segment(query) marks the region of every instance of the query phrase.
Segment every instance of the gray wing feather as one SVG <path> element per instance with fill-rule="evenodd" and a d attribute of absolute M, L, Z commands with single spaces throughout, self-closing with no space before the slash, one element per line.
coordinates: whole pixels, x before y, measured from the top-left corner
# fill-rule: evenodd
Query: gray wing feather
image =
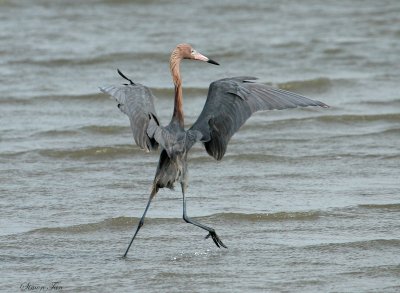
<path fill-rule="evenodd" d="M 108 94 L 113 97 L 117 101 L 119 109 L 129 117 L 131 127 L 134 139 L 137 145 L 141 148 L 147 151 L 157 149 L 158 143 L 154 136 L 154 135 L 160 127 L 158 118 L 157 117 L 154 105 L 154 97 L 149 88 L 146 87 L 140 84 L 133 84 L 118 86 L 112 86 L 100 87 L 100 90 L 104 93 Z"/>
<path fill-rule="evenodd" d="M 303 96 L 287 91 L 271 87 L 263 84 L 256 83 L 249 81 L 257 78 L 251 77 L 234 77 L 219 80 L 211 83 L 205 105 L 198 119 L 188 131 L 196 131 L 202 134 L 201 138 L 209 155 L 213 156 L 216 160 L 221 160 L 225 153 L 228 143 L 230 139 L 253 113 L 258 111 L 312 106 L 329 107 L 321 102 L 309 99 Z"/>

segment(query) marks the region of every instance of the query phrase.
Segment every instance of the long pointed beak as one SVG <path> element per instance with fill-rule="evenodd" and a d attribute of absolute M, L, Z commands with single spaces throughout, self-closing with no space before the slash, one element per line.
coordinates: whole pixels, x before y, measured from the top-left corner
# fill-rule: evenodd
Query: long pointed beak
<path fill-rule="evenodd" d="M 221 65 L 215 61 L 211 59 L 210 59 L 206 62 L 216 65 Z"/>
<path fill-rule="evenodd" d="M 198 60 L 210 63 L 215 65 L 219 65 L 220 64 L 215 61 L 201 54 L 196 52 L 194 55 L 194 59 L 197 60 Z"/>

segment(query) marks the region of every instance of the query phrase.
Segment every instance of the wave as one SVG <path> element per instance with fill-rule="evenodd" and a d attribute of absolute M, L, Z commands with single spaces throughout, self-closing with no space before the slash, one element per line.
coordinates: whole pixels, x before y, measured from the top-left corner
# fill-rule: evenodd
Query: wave
<path fill-rule="evenodd" d="M 329 91 L 332 87 L 336 87 L 341 85 L 346 87 L 351 85 L 355 81 L 348 79 L 332 79 L 324 77 L 318 77 L 313 79 L 297 80 L 274 84 L 263 82 L 259 80 L 258 82 L 286 90 L 307 94 L 310 93 L 320 93 Z M 36 96 L 28 98 L 19 98 L 5 97 L 0 100 L 0 104 L 30 105 L 34 105 L 38 103 L 43 103 L 55 101 L 59 102 L 66 101 L 87 102 L 98 101 L 107 102 L 111 97 L 104 94 L 99 91 L 99 92 L 77 95 L 50 95 Z M 151 87 L 151 84 L 145 84 L 150 88 L 157 99 L 167 99 L 172 100 L 174 94 L 174 90 L 173 86 L 161 87 Z M 383 101 L 378 101 L 374 100 L 368 101 L 360 101 L 349 103 L 351 104 L 371 106 L 379 106 L 396 107 L 400 106 L 400 99 L 391 99 Z M 184 93 L 186 97 L 193 96 L 206 98 L 208 90 L 208 85 L 204 87 L 196 87 L 184 86 Z M 97 84 L 92 86 L 94 91 L 103 84 Z M 117 84 L 124 84 L 123 80 L 115 82 Z M 349 115 L 344 117 L 344 119 L 353 117 Z M 141 83 L 141 80 L 135 80 L 135 82 Z M 357 115 L 354 117 L 359 117 L 364 115 Z"/>
<path fill-rule="evenodd" d="M 317 93 L 327 92 L 333 85 L 333 80 L 323 77 L 312 79 L 306 80 L 294 81 L 290 81 L 282 83 L 278 83 L 277 86 L 282 89 L 290 91 L 312 92 L 319 92 Z"/>
<path fill-rule="evenodd" d="M 353 218 L 358 216 L 355 211 L 365 209 L 376 209 L 397 211 L 400 210 L 400 203 L 391 203 L 389 204 L 365 204 L 353 206 L 336 208 L 323 211 L 319 210 L 297 211 L 285 211 L 269 213 L 249 213 L 233 212 L 217 213 L 205 216 L 193 217 L 199 221 L 210 222 L 254 222 L 302 221 L 316 221 L 322 218 Z M 45 234 L 54 233 L 89 233 L 101 230 L 117 230 L 130 229 L 136 225 L 140 221 L 140 217 L 128 217 L 122 216 L 118 217 L 105 219 L 98 222 L 80 224 L 62 227 L 46 227 L 35 229 L 21 233 L 41 233 Z M 370 245 L 371 242 L 377 245 L 381 243 L 389 245 L 395 244 L 400 245 L 400 239 L 375 239 L 373 240 L 359 241 L 347 243 L 334 243 L 315 245 L 310 245 L 320 247 L 355 246 Z M 146 217 L 146 225 L 160 225 L 178 223 L 183 221 L 181 217 L 156 217 L 158 218 Z"/>
<path fill-rule="evenodd" d="M 382 135 L 387 135 L 400 134 L 400 128 L 391 128 L 387 129 L 383 129 L 378 131 L 374 131 L 362 133 L 345 134 L 332 136 L 332 138 L 349 138 L 366 137 L 379 135 L 384 134 Z"/>
<path fill-rule="evenodd" d="M 321 215 L 321 213 L 317 211 L 308 211 L 304 212 L 293 212 L 261 213 L 250 214 L 240 213 L 221 213 L 213 214 L 208 216 L 194 217 L 193 218 L 201 221 L 223 221 L 230 222 L 234 221 L 241 222 L 254 222 L 277 221 L 294 221 L 317 220 Z M 101 230 L 120 230 L 134 227 L 139 222 L 140 218 L 136 217 L 126 217 L 123 216 L 119 217 L 106 219 L 98 222 L 81 224 L 63 227 L 48 227 L 40 228 L 25 232 L 29 234 L 34 233 L 46 234 L 57 233 L 89 233 Z M 152 218 L 148 217 L 146 220 L 146 225 L 157 225 L 175 223 L 183 221 L 182 218 Z"/>
<path fill-rule="evenodd" d="M 354 122 L 374 122 L 378 121 L 399 122 L 400 120 L 400 113 L 386 113 L 382 114 L 362 114 L 358 115 L 354 114 L 334 115 L 317 116 L 317 120 L 321 122 L 347 122 L 345 123 Z"/>
<path fill-rule="evenodd" d="M 115 52 L 117 53 L 101 54 L 102 55 L 83 57 L 73 56 L 73 58 L 64 58 L 42 59 L 37 59 L 29 58 L 21 59 L 14 61 L 10 61 L 9 64 L 21 64 L 26 65 L 41 66 L 53 68 L 53 67 L 72 66 L 93 65 L 111 62 L 115 63 L 119 60 L 144 60 L 142 59 L 154 60 L 154 62 L 161 61 L 168 62 L 169 58 L 168 55 L 156 52 Z"/>
<path fill-rule="evenodd" d="M 61 137 L 79 135 L 80 133 L 80 132 L 76 130 L 47 130 L 49 131 L 44 131 L 35 133 L 30 136 L 37 137 Z"/>
<path fill-rule="evenodd" d="M 125 133 L 128 128 L 129 130 L 129 126 L 125 126 L 105 125 L 88 125 L 90 126 L 85 126 L 78 128 L 78 130 L 85 133 L 98 134 L 110 134 Z"/>
<path fill-rule="evenodd" d="M 15 7 L 19 7 L 20 5 L 20 3 L 16 3 L 16 1 L 8 0 L 4 0 L 0 1 L 0 7 L 8 7 L 6 8 Z"/>
<path fill-rule="evenodd" d="M 296 118 L 282 118 L 278 117 L 273 120 L 264 121 L 262 120 L 258 121 L 254 121 L 245 125 L 244 127 L 248 127 L 256 129 L 258 128 L 261 130 L 267 128 L 273 129 L 275 123 L 280 127 L 296 125 L 300 122 L 309 122 L 329 124 L 352 124 L 356 123 L 379 122 L 400 122 L 400 113 L 392 113 L 370 114 L 324 114 L 324 112 L 311 112 L 314 116 L 308 116 Z M 397 128 L 395 129 L 387 129 L 382 131 L 395 132 Z M 306 109 L 300 109 L 306 111 Z"/>
<path fill-rule="evenodd" d="M 365 209 L 383 210 L 400 211 L 400 203 L 393 203 L 389 204 L 367 204 L 359 205 L 360 208 Z"/>
<path fill-rule="evenodd" d="M 121 4 L 119 5 L 126 4 L 130 4 L 134 3 L 141 4 L 148 4 L 159 3 L 159 1 L 157 0 L 100 0 L 100 2 L 113 5 L 116 5 Z"/>
<path fill-rule="evenodd" d="M 132 137 L 132 144 L 121 145 L 103 146 L 96 147 L 98 146 L 84 148 L 74 149 L 37 149 L 25 151 L 10 152 L 6 152 L 0 153 L 0 158 L 12 158 L 24 156 L 32 156 L 37 155 L 53 159 L 63 159 L 86 160 L 106 160 L 112 158 L 125 157 L 132 156 L 136 154 L 140 154 L 142 156 L 146 154 L 144 151 L 134 145 Z M 62 135 L 63 131 L 57 132 L 56 130 L 56 135 Z M 53 133 L 50 130 L 49 133 Z M 43 134 L 37 134 L 40 135 L 45 135 Z"/>
<path fill-rule="evenodd" d="M 41 156 L 56 159 L 92 160 L 105 160 L 117 158 L 131 157 L 135 155 L 146 156 L 146 153 L 138 147 L 132 142 L 132 144 L 95 147 L 90 147 L 78 149 L 48 149 L 10 153 L 0 155 L 2 157 L 16 157 L 28 154 L 37 153 Z M 239 161 L 262 162 L 286 162 L 286 161 L 317 158 L 326 159 L 327 155 L 299 156 L 301 155 L 291 156 L 283 156 L 279 155 L 254 153 L 255 154 L 237 153 L 237 154 L 230 152 L 225 157 L 225 161 Z M 207 156 L 202 146 L 200 148 L 192 150 L 189 160 L 192 164 L 203 162 L 203 161 L 211 158 Z M 333 154 L 332 157 L 352 157 L 356 156 L 359 157 L 359 155 L 340 154 Z M 376 157 L 381 158 L 386 158 L 382 155 L 364 155 L 361 157 L 372 158 Z M 394 155 L 390 155 L 391 159 Z"/>
<path fill-rule="evenodd" d="M 113 98 L 99 91 L 98 93 L 85 94 L 79 95 L 50 95 L 38 96 L 27 98 L 9 98 L 5 97 L 0 99 L 0 105 L 22 105 L 20 106 L 28 105 L 32 105 L 57 101 L 58 102 L 68 101 L 79 102 L 89 102 L 108 101 Z M 173 86 L 165 88 L 151 88 L 151 90 L 157 99 L 162 99 L 166 98 L 171 100 L 171 104 L 174 96 L 174 90 Z M 196 96 L 202 95 L 205 99 L 207 95 L 208 88 L 186 87 L 184 90 L 185 95 L 191 96 L 195 95 Z M 102 84 L 97 84 L 92 86 L 95 89 Z M 124 83 L 121 81 L 121 85 Z"/>
<path fill-rule="evenodd" d="M 287 212 L 265 213 L 256 213 L 252 214 L 238 213 L 222 213 L 214 214 L 206 218 L 209 218 L 207 219 L 230 221 L 248 222 L 283 221 L 298 221 L 311 220 L 315 220 L 322 216 L 323 212 L 317 211 L 305 211 L 303 212 Z"/>
<path fill-rule="evenodd" d="M 348 242 L 329 243 L 325 243 L 314 245 L 310 245 L 303 247 L 306 249 L 313 249 L 322 250 L 327 251 L 325 250 L 332 251 L 339 250 L 341 251 L 346 248 L 361 250 L 376 249 L 381 250 L 385 247 L 392 247 L 397 249 L 400 244 L 400 239 L 371 239 L 369 240 L 364 240 Z"/>
<path fill-rule="evenodd" d="M 288 119 L 283 120 L 290 123 L 298 121 L 309 121 L 309 120 L 326 123 L 341 123 L 374 122 L 380 121 L 395 122 L 400 122 L 400 113 L 383 113 L 381 114 L 349 114 L 327 115 L 322 115 L 311 117 L 296 118 Z"/>
<path fill-rule="evenodd" d="M 96 101 L 107 100 L 107 96 L 103 94 L 99 92 L 99 93 L 90 94 L 74 95 L 51 95 L 37 96 L 29 98 L 4 98 L 0 99 L 0 104 L 21 105 L 33 105 L 39 103 L 45 103 L 55 101 L 59 102 L 66 101 L 89 101 L 87 102 Z"/>
<path fill-rule="evenodd" d="M 280 127 L 286 124 L 291 124 L 303 121 L 307 122 L 312 121 L 326 123 L 339 123 L 376 122 L 380 121 L 393 122 L 400 122 L 400 113 L 382 113 L 380 114 L 341 114 L 331 115 L 327 114 L 315 116 L 308 116 L 299 118 L 279 119 L 259 122 L 252 122 L 252 127 L 260 127 L 265 128 L 267 123 L 269 127 L 272 127 L 274 123 L 280 123 Z M 23 105 L 54 101 L 75 101 L 79 102 L 106 101 L 109 97 L 101 93 L 96 94 L 91 94 L 75 96 L 61 95 L 53 95 L 36 97 L 31 99 L 18 99 L 10 98 L 0 99 L 0 104 L 16 104 Z M 157 95 L 158 98 L 163 98 L 172 99 L 174 89 L 170 88 L 159 88 L 152 91 Z M 188 95 L 197 95 L 204 94 L 204 98 L 208 89 L 202 88 L 187 88 L 184 92 Z M 400 100 L 392 100 L 394 101 L 382 102 L 383 104 L 392 105 L 400 102 Z M 98 133 L 108 133 L 107 127 L 99 126 L 104 128 L 97 129 Z M 92 132 L 97 132 L 94 125 L 92 130 L 90 125 L 87 131 Z M 300 109 L 298 110 L 309 111 L 306 109 Z M 363 102 L 366 103 L 376 103 L 374 102 Z M 110 126 L 111 129 L 116 126 Z M 112 129 L 119 131 L 118 129 Z"/>
<path fill-rule="evenodd" d="M 115 145 L 99 147 L 90 147 L 78 149 L 47 149 L 12 152 L 4 152 L 0 154 L 0 158 L 11 159 L 26 156 L 30 157 L 37 155 L 53 159 L 84 160 L 106 160 L 120 158 L 125 158 L 135 156 L 139 156 L 143 158 L 147 156 L 152 157 L 153 163 L 156 164 L 158 153 L 155 152 L 151 155 L 147 154 L 132 142 L 132 144 L 120 145 Z M 302 155 L 284 156 L 258 152 L 253 154 L 239 153 L 234 153 L 232 150 L 224 156 L 224 161 L 245 162 L 291 162 L 317 160 L 332 160 L 354 158 L 370 159 L 393 160 L 399 159 L 400 155 L 396 154 L 366 154 L 332 153 L 329 155 L 324 154 L 318 155 Z M 214 163 L 216 162 L 206 154 L 203 147 L 199 145 L 198 147 L 192 149 L 189 159 L 190 164 L 196 164 L 210 161 Z M 62 132 L 56 134 L 60 136 Z"/>
<path fill-rule="evenodd" d="M 134 147 L 132 143 L 132 145 L 121 145 L 111 146 L 97 147 L 93 147 L 78 149 L 47 149 L 38 151 L 41 156 L 60 159 L 64 158 L 81 159 L 104 159 L 118 157 L 122 157 L 140 152 L 144 152 L 138 148 Z"/>
<path fill-rule="evenodd" d="M 102 221 L 94 223 L 90 223 L 80 224 L 70 226 L 62 227 L 47 227 L 35 229 L 25 233 L 41 233 L 45 234 L 58 233 L 73 233 L 71 234 L 80 233 L 88 233 L 101 230 L 110 230 L 117 229 L 117 230 L 132 226 L 139 221 L 139 218 L 121 217 L 106 219 Z M 146 224 L 151 223 L 152 219 L 146 219 Z"/>
<path fill-rule="evenodd" d="M 226 162 L 233 161 L 243 161 L 258 162 L 262 162 L 279 161 L 284 160 L 285 157 L 281 156 L 275 156 L 275 155 L 255 153 L 251 154 L 246 154 L 245 152 L 238 154 L 236 154 L 230 151 L 226 153 L 223 160 Z M 191 149 L 191 154 L 190 152 L 189 160 L 190 164 L 201 163 L 205 161 L 205 159 L 208 160 L 212 159 L 211 162 L 215 163 L 214 159 L 206 153 L 204 146 L 199 145 L 199 147 Z"/>
<path fill-rule="evenodd" d="M 284 156 L 266 154 L 264 153 L 256 153 L 252 154 L 238 153 L 237 154 L 230 152 L 224 156 L 224 161 L 250 162 L 259 163 L 271 163 L 275 162 L 284 163 L 307 162 L 311 162 L 313 160 L 323 161 L 332 160 L 356 158 L 363 159 L 373 159 L 388 160 L 392 160 L 400 158 L 400 155 L 394 154 L 361 154 L 335 153 L 316 155 L 302 155 L 296 154 Z M 190 162 L 204 160 L 204 156 L 194 159 L 190 158 Z M 287 176 L 292 178 L 294 175 L 289 173 Z M 282 173 L 281 177 L 284 176 Z"/>
<path fill-rule="evenodd" d="M 274 48 L 279 48 L 277 49 L 286 48 L 297 48 L 302 47 L 306 44 L 305 42 L 290 40 L 284 41 L 277 43 L 275 43 L 271 44 L 271 47 Z"/>
<path fill-rule="evenodd" d="M 80 148 L 57 148 L 35 149 L 20 151 L 3 152 L 0 157 L 5 158 L 17 157 L 27 155 L 37 155 L 54 159 L 73 159 L 78 160 L 87 159 L 104 160 L 112 158 L 116 158 L 129 157 L 134 155 L 138 155 L 142 156 L 146 155 L 143 150 L 136 146 L 132 138 L 127 144 L 113 144 L 105 146 L 88 146 Z M 285 162 L 293 160 L 310 159 L 349 158 L 359 158 L 372 159 L 376 158 L 383 159 L 398 159 L 400 155 L 395 153 L 383 153 L 369 154 L 345 153 L 341 152 L 331 153 L 329 157 L 325 154 L 303 155 L 277 155 L 270 153 L 256 151 L 252 153 L 248 153 L 241 151 L 235 152 L 233 145 L 242 143 L 237 138 L 231 142 L 230 150 L 226 155 L 224 161 L 230 161 L 275 162 Z M 79 127 L 75 129 L 56 129 L 33 133 L 30 136 L 34 138 L 62 138 L 87 135 L 111 136 L 125 134 L 129 135 L 130 131 L 129 126 L 107 125 L 89 125 Z M 357 117 L 345 117 L 341 116 L 337 117 L 319 117 L 295 119 L 290 119 L 283 121 L 279 121 L 277 125 L 281 129 L 283 124 L 294 125 L 299 120 L 309 120 L 309 119 L 333 122 L 353 121 L 374 121 L 384 119 L 391 121 L 400 121 L 400 114 L 393 115 L 390 114 L 386 115 L 376 115 L 366 118 L 365 116 Z M 364 137 L 392 137 L 400 133 L 400 128 L 390 128 L 372 132 L 348 134 L 333 134 L 324 138 L 329 140 L 336 139 L 342 139 L 355 141 Z M 271 138 L 266 140 L 272 145 L 277 144 L 288 144 L 307 143 L 312 142 L 315 138 Z M 191 151 L 190 161 L 193 163 L 202 162 L 207 157 L 201 144 L 199 142 Z M 265 130 L 263 125 L 256 124 L 247 126 L 253 132 L 258 132 L 258 127 L 260 133 Z M 271 129 L 277 129 L 273 122 L 268 122 Z"/>
<path fill-rule="evenodd" d="M 24 105 L 44 102 L 59 101 L 106 101 L 110 97 L 99 91 L 99 92 L 77 95 L 50 95 L 36 96 L 28 98 L 4 98 L 0 99 L 0 104 L 19 104 Z M 313 79 L 296 81 L 290 81 L 276 84 L 266 83 L 259 81 L 258 82 L 290 91 L 301 92 L 324 92 L 329 90 L 333 85 L 335 86 L 339 83 L 349 83 L 349 80 L 334 80 L 323 77 Z M 157 98 L 161 99 L 165 98 L 172 99 L 174 95 L 174 89 L 173 85 L 166 87 L 151 87 L 151 84 L 146 84 Z M 195 87 L 185 86 L 183 89 L 185 96 L 201 96 L 206 98 L 208 90 L 208 85 L 204 87 Z M 97 90 L 98 86 L 102 86 L 102 84 L 93 85 L 93 91 Z M 125 82 L 121 78 L 121 82 L 115 82 L 122 85 Z M 141 81 L 132 79 L 136 82 L 141 83 Z M 394 102 L 399 103 L 396 99 Z"/>
<path fill-rule="evenodd" d="M 400 107 L 400 99 L 388 99 L 390 100 L 378 101 L 374 100 L 368 101 L 362 101 L 358 103 L 363 104 L 373 106 L 385 106 Z"/>
<path fill-rule="evenodd" d="M 37 132 L 32 134 L 31 136 L 36 137 L 60 137 L 71 136 L 82 135 L 82 133 L 87 134 L 115 135 L 129 132 L 129 126 L 105 125 L 87 125 L 89 126 L 84 126 L 73 129 L 59 129 L 61 130 L 56 129 L 44 131 Z"/>

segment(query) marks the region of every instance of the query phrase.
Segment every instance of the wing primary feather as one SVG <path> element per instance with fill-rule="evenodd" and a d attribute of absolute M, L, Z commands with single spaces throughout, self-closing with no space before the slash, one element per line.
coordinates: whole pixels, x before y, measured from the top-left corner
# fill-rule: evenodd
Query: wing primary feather
<path fill-rule="evenodd" d="M 135 85 L 135 84 L 132 80 L 127 77 L 118 69 L 117 70 L 118 74 L 123 78 L 129 81 L 131 85 Z"/>
<path fill-rule="evenodd" d="M 159 132 L 162 127 L 160 125 L 159 118 L 157 117 L 154 105 L 154 97 L 149 88 L 138 83 L 134 83 L 119 70 L 118 73 L 125 79 L 129 80 L 131 84 L 116 86 L 99 87 L 101 91 L 113 97 L 117 102 L 119 110 L 128 116 L 130 121 L 130 124 L 134 140 L 138 146 L 146 151 L 156 150 L 159 144 L 158 137 L 160 136 L 154 135 Z"/>
<path fill-rule="evenodd" d="M 278 110 L 289 108 L 316 106 L 327 108 L 327 105 L 319 101 L 310 99 L 298 94 L 283 90 L 274 88 L 263 84 L 252 82 L 255 78 L 249 77 L 233 77 L 215 81 L 210 84 L 207 99 L 202 112 L 190 129 L 190 131 L 200 131 L 199 139 L 204 143 L 207 153 L 216 159 L 221 160 L 225 153 L 230 139 L 234 134 L 254 112 L 277 109 Z"/>
<path fill-rule="evenodd" d="M 308 98 L 298 94 L 292 92 L 277 88 L 270 87 L 266 87 L 269 88 L 267 89 L 281 95 L 283 95 L 287 97 L 291 97 L 297 100 L 301 100 L 299 99 L 310 101 L 308 102 L 313 102 L 313 104 L 309 106 L 319 106 L 325 108 L 329 108 L 329 106 L 322 102 L 316 100 L 312 100 Z"/>

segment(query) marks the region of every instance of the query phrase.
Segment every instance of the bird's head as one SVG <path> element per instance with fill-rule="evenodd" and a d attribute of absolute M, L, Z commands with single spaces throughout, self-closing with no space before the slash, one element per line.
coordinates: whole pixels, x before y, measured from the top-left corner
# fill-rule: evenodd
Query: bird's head
<path fill-rule="evenodd" d="M 178 45 L 177 44 L 176 50 L 178 50 L 180 54 L 182 59 L 189 59 L 202 61 L 210 63 L 215 65 L 219 65 L 220 64 L 213 60 L 212 60 L 196 51 L 190 44 L 183 43 Z"/>

